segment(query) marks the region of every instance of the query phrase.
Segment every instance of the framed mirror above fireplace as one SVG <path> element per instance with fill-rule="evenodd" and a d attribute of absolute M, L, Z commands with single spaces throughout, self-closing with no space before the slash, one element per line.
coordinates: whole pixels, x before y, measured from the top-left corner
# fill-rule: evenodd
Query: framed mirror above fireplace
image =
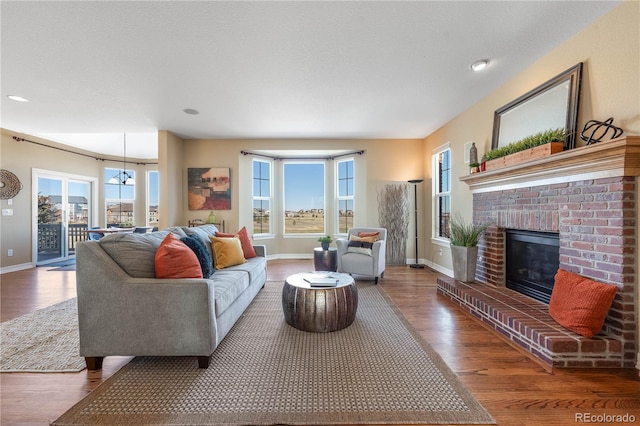
<path fill-rule="evenodd" d="M 564 150 L 575 148 L 582 69 L 582 61 L 576 65 L 563 72 L 495 111 L 492 142 L 492 149 L 498 148 L 520 140 L 525 137 L 550 129 L 564 128 L 567 133 L 564 143 Z"/>

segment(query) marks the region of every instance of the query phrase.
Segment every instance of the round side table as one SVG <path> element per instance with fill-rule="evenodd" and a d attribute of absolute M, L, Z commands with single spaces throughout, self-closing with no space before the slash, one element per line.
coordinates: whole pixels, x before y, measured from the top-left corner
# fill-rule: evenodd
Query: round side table
<path fill-rule="evenodd" d="M 316 271 L 337 271 L 337 250 L 335 247 L 331 247 L 327 250 L 323 250 L 320 246 L 314 249 L 314 267 Z"/>
<path fill-rule="evenodd" d="M 285 282 L 282 293 L 282 304 L 285 321 L 290 325 L 300 330 L 312 332 L 330 332 L 343 329 L 352 324 L 355 318 L 358 304 L 358 295 L 356 286 L 352 277 L 346 274 L 332 273 L 331 276 L 336 278 L 337 284 L 333 287 L 313 287 L 304 279 L 315 274 L 312 273 L 300 273 L 288 277 Z"/>

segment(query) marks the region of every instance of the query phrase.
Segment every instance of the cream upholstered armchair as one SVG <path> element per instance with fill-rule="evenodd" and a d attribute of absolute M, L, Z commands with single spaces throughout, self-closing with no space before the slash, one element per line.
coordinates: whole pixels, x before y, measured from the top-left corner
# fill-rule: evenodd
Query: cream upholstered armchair
<path fill-rule="evenodd" d="M 372 277 L 377 285 L 379 278 L 383 278 L 386 264 L 385 258 L 386 250 L 386 237 L 387 231 L 383 228 L 352 228 L 348 230 L 348 235 L 347 239 L 336 239 L 338 263 L 338 272 L 347 273 L 353 275 L 358 275 Z M 377 233 L 377 238 L 375 242 L 363 241 L 361 235 L 374 234 Z"/>

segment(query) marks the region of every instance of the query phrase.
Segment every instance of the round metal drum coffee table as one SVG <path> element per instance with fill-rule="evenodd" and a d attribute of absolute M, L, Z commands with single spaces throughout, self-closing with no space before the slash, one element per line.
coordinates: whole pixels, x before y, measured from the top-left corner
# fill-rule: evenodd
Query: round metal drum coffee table
<path fill-rule="evenodd" d="M 330 273 L 301 273 L 290 276 L 286 279 L 282 293 L 282 304 L 285 320 L 290 325 L 300 330 L 312 332 L 329 332 L 343 329 L 352 324 L 355 318 L 358 304 L 358 294 L 353 278 L 346 274 L 332 272 Z"/>

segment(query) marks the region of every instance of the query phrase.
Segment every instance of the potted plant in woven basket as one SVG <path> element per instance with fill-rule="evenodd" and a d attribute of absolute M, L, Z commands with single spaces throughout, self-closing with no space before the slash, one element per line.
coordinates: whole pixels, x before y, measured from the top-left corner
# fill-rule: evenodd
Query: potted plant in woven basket
<path fill-rule="evenodd" d="M 452 258 L 454 274 L 454 279 L 463 282 L 474 282 L 477 263 L 478 248 L 477 245 L 480 238 L 487 228 L 489 224 L 476 224 L 466 221 L 458 214 L 451 217 L 450 228 L 450 246 L 452 254 Z"/>

